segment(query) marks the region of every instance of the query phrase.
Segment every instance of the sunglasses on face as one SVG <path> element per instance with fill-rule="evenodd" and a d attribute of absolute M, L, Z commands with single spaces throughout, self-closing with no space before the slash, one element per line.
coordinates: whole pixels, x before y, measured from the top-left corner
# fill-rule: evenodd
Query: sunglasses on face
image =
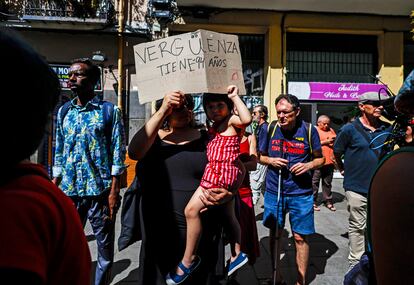
<path fill-rule="evenodd" d="M 381 101 L 367 101 L 363 103 L 364 105 L 369 104 L 367 105 L 372 105 L 374 107 L 378 107 L 383 105 Z"/>

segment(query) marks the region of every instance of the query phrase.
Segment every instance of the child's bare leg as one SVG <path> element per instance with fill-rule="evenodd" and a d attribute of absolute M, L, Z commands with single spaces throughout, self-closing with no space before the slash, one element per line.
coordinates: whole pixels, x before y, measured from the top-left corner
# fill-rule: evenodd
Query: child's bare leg
<path fill-rule="evenodd" d="M 228 222 L 228 226 L 231 238 L 230 244 L 231 250 L 231 261 L 235 261 L 233 260 L 238 256 L 241 251 L 241 231 L 239 222 L 236 217 L 235 212 L 235 202 L 233 198 L 231 201 L 230 201 L 224 205 L 226 218 Z"/>
<path fill-rule="evenodd" d="M 201 234 L 202 228 L 200 216 L 200 212 L 205 206 L 200 199 L 200 195 L 203 195 L 202 187 L 198 187 L 197 189 L 188 203 L 185 209 L 185 213 L 187 226 L 186 243 L 186 247 L 182 261 L 183 265 L 186 267 L 190 266 L 194 258 L 197 247 L 198 242 Z M 182 274 L 181 269 L 177 268 L 177 273 Z"/>

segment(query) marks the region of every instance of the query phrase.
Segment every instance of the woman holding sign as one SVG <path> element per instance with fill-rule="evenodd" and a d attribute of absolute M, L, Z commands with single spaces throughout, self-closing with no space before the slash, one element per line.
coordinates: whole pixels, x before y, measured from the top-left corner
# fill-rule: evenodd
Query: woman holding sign
<path fill-rule="evenodd" d="M 129 157 L 138 161 L 136 173 L 142 188 L 141 212 L 143 237 L 140 255 L 139 278 L 139 284 L 146 285 L 160 284 L 165 285 L 165 275 L 180 261 L 185 249 L 186 233 L 186 225 L 184 209 L 199 184 L 207 162 L 206 154 L 207 134 L 194 128 L 192 124 L 194 103 L 190 95 L 185 95 L 181 92 L 171 92 L 165 96 L 163 100 L 157 102 L 157 111 L 139 132 L 135 134 L 129 145 Z M 218 244 L 220 240 L 221 228 L 216 209 L 212 209 L 202 214 L 204 232 L 200 241 L 199 254 L 204 262 L 192 277 L 187 284 L 209 284 L 214 281 L 214 275 L 220 275 L 224 272 L 215 272 L 216 262 L 223 262 L 223 256 L 218 256 L 220 251 Z M 224 197 L 233 195 L 224 189 L 215 189 L 201 198 L 206 205 L 214 205 Z"/>

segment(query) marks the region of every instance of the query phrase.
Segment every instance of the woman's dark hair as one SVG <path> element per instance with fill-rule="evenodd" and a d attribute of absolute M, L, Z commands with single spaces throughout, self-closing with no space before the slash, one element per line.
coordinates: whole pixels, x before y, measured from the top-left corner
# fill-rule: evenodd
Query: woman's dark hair
<path fill-rule="evenodd" d="M 186 108 L 189 110 L 193 110 L 195 106 L 194 100 L 191 94 L 187 94 L 183 95 L 185 96 L 184 102 L 182 106 L 178 109 L 184 108 Z M 162 129 L 167 130 L 169 129 L 169 126 L 168 121 L 170 117 L 169 115 L 168 117 L 166 117 L 162 125 Z M 157 111 L 161 108 L 163 101 L 163 99 L 160 99 L 156 101 L 155 106 L 156 111 Z"/>

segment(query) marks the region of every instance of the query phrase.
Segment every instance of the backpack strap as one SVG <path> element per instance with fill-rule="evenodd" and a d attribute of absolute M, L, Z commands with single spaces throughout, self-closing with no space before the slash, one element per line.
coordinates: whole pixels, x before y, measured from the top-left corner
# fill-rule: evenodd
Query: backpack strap
<path fill-rule="evenodd" d="M 66 102 L 62 105 L 60 113 L 61 115 L 60 120 L 61 118 L 61 126 L 63 126 L 63 123 L 64 119 L 68 112 L 71 105 L 71 101 L 70 100 Z"/>
<path fill-rule="evenodd" d="M 359 118 L 356 118 L 352 123 L 352 124 L 357 131 L 361 134 L 368 143 L 370 149 L 374 152 L 378 159 L 381 155 L 381 153 L 378 149 L 374 150 L 370 148 L 371 143 L 371 139 L 363 128 L 361 124 L 356 120 L 360 121 L 359 120 Z"/>
<path fill-rule="evenodd" d="M 312 140 L 311 136 L 312 134 L 312 128 L 310 123 L 305 122 L 305 127 L 308 139 L 308 142 L 310 150 L 311 160 L 312 158 L 313 153 Z"/>
<path fill-rule="evenodd" d="M 104 133 L 107 140 L 107 142 L 109 145 L 112 141 L 112 135 L 114 115 L 114 104 L 111 103 L 106 101 L 102 101 L 102 109 L 103 113 Z"/>
<path fill-rule="evenodd" d="M 274 134 L 277 128 L 277 120 L 273 120 L 269 125 L 268 127 L 267 138 L 267 146 L 268 146 L 270 141 Z"/>

